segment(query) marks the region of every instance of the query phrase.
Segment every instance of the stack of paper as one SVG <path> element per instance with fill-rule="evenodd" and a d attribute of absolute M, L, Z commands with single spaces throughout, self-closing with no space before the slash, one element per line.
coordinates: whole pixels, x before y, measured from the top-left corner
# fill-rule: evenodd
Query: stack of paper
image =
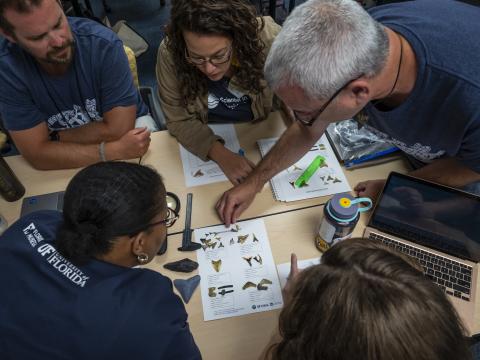
<path fill-rule="evenodd" d="M 286 202 L 300 200 L 351 191 L 351 189 L 338 161 L 335 156 L 332 149 L 324 134 L 320 139 L 311 149 L 311 150 L 292 166 L 281 172 L 271 179 L 270 182 L 275 199 Z M 294 186 L 295 181 L 305 170 L 311 163 L 318 154 L 325 158 L 325 162 L 314 174 L 309 180 L 306 185 L 299 188 Z M 262 139 L 257 141 L 263 158 L 275 144 L 278 138 L 270 138 L 268 139 Z"/>

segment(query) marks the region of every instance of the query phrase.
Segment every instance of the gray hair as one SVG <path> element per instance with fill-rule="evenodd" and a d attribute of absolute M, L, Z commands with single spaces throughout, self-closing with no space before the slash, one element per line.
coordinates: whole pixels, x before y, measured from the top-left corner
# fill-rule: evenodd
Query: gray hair
<path fill-rule="evenodd" d="M 370 77 L 379 73 L 383 67 L 387 58 L 389 46 L 388 37 L 382 25 L 374 20 L 355 0 L 310 0 L 295 8 L 287 18 L 280 33 L 276 38 L 268 55 L 265 65 L 265 76 L 271 88 L 275 90 L 282 86 L 289 86 L 296 85 L 303 89 L 307 96 L 313 99 L 327 99 L 348 82 L 362 75 Z"/>

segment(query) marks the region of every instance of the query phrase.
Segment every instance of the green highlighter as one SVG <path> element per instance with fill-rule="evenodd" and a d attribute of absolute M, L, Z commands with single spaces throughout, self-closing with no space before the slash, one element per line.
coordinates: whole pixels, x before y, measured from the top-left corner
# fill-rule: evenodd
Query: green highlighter
<path fill-rule="evenodd" d="M 320 167 L 324 164 L 325 160 L 324 156 L 317 155 L 307 168 L 297 179 L 294 184 L 295 188 L 299 188 L 303 186 L 306 185 L 309 180 Z"/>

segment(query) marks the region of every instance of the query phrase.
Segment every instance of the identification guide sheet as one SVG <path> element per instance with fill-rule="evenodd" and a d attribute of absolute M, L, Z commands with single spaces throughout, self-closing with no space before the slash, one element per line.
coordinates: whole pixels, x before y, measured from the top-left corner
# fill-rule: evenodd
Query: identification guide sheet
<path fill-rule="evenodd" d="M 219 166 L 212 160 L 206 162 L 191 153 L 179 144 L 181 157 L 186 185 L 188 187 L 198 186 L 228 180 Z M 209 124 L 209 126 L 215 134 L 221 136 L 225 141 L 225 147 L 235 153 L 238 153 L 240 149 L 239 143 L 234 126 L 233 124 Z"/>
<path fill-rule="evenodd" d="M 251 220 L 237 223 L 228 228 L 222 225 L 198 229 L 194 230 L 195 241 L 202 244 L 202 248 L 197 251 L 197 260 L 199 264 L 199 273 L 201 277 L 201 293 L 204 317 L 205 321 L 213 320 L 282 308 L 283 304 L 282 293 L 266 230 L 264 220 Z"/>
<path fill-rule="evenodd" d="M 325 135 L 323 135 L 317 143 L 298 161 L 272 178 L 270 182 L 274 196 L 276 200 L 288 202 L 352 191 L 350 186 L 334 153 Z M 323 164 L 315 172 L 305 185 L 301 187 L 294 186 L 295 181 L 302 175 L 307 168 L 318 155 L 322 156 L 325 160 Z M 262 157 L 264 157 L 277 142 L 278 138 L 269 138 L 257 140 Z"/>

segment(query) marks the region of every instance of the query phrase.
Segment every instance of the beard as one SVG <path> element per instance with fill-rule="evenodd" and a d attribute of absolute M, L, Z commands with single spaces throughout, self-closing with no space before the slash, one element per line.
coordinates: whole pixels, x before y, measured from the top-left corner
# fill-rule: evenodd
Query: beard
<path fill-rule="evenodd" d="M 55 48 L 47 53 L 46 58 L 42 60 L 46 63 L 51 64 L 63 65 L 68 64 L 72 61 L 74 55 L 75 49 L 75 42 L 73 38 L 69 40 L 63 45 L 61 47 Z M 62 53 L 65 49 L 70 49 L 70 51 L 67 56 L 63 57 L 58 57 L 58 54 Z"/>

